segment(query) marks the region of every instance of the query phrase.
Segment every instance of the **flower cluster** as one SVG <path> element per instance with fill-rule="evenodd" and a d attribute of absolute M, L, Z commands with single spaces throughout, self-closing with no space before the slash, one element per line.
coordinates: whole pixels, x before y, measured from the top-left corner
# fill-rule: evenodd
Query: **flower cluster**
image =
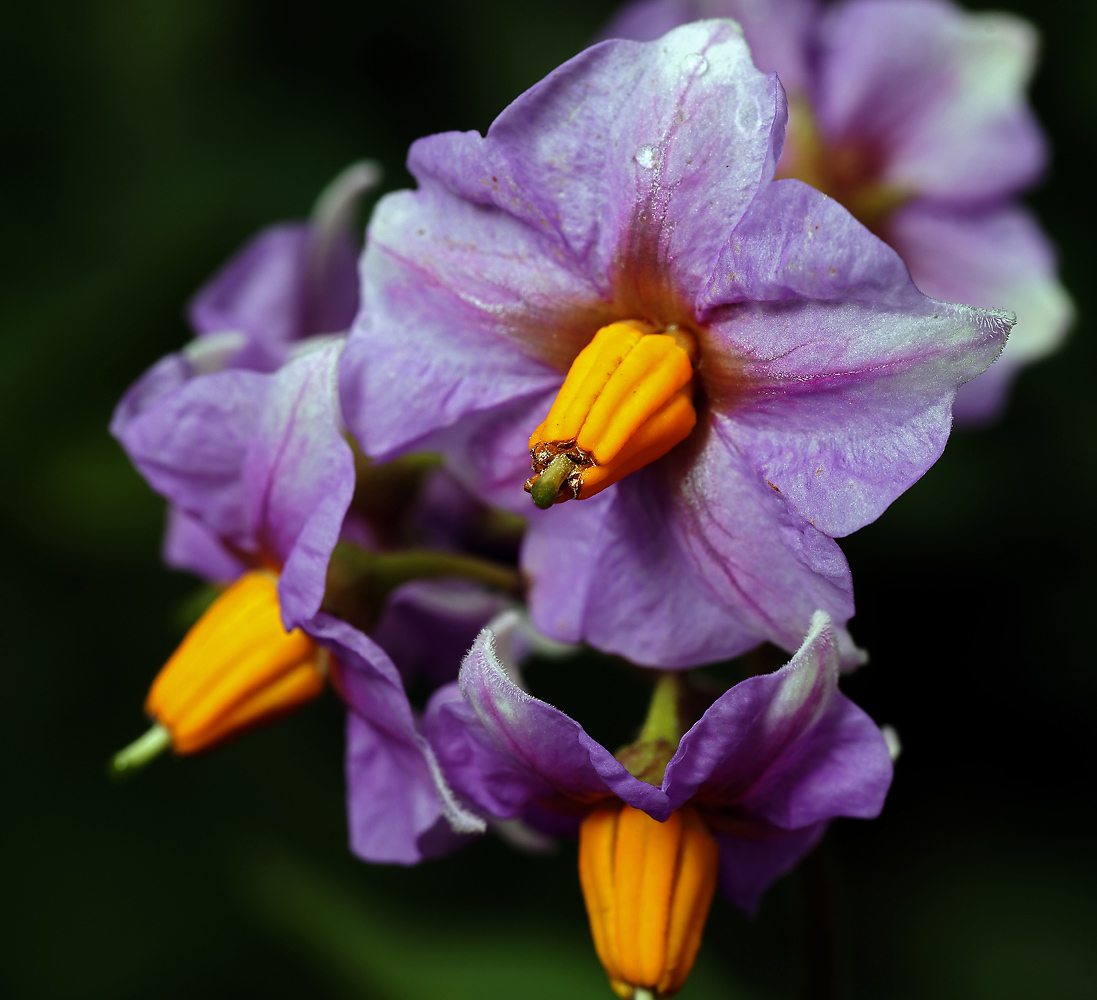
<path fill-rule="evenodd" d="M 1034 224 L 1003 201 L 1039 166 L 1039 140 L 1013 90 L 957 101 L 946 70 L 1015 72 L 999 47 L 1024 30 L 1010 21 L 973 56 L 960 14 L 933 3 L 904 63 L 886 51 L 911 3 L 855 0 L 823 18 L 807 2 L 729 3 L 744 20 L 698 20 L 691 4 L 651 2 L 624 13 L 606 40 L 582 52 L 514 101 L 486 132 L 432 135 L 413 144 L 408 165 L 418 185 L 377 203 L 356 272 L 353 212 L 377 170 L 358 164 L 332 183 L 309 222 L 271 228 L 251 241 L 191 303 L 196 342 L 156 364 L 119 403 L 111 429 L 147 482 L 170 502 L 164 558 L 222 588 L 153 683 L 146 706 L 153 728 L 113 760 L 121 774 L 166 749 L 196 753 L 298 707 L 331 685 L 346 705 L 348 808 L 352 849 L 365 860 L 409 864 L 454 850 L 491 827 L 520 838 L 578 836 L 580 877 L 595 946 L 614 991 L 624 998 L 673 995 L 689 974 L 716 886 L 745 910 L 815 845 L 833 818 L 877 816 L 893 775 L 888 743 L 872 720 L 838 690 L 840 673 L 865 661 L 846 628 L 854 610 L 850 571 L 836 540 L 875 519 L 934 463 L 947 442 L 954 405 L 1001 353 L 1014 316 L 984 307 L 1000 287 L 1006 305 L 1037 299 L 1060 309 L 1021 317 L 1031 340 L 1048 346 L 1069 312 Z M 532 653 L 551 663 L 580 644 L 630 661 L 652 678 L 652 703 L 631 744 L 609 749 L 525 686 L 520 665 Z M 789 654 L 787 665 L 716 692 L 692 669 L 741 656 L 767 642 Z M 1003 227 L 1021 242 L 1000 239 L 984 285 L 964 285 L 948 254 Z M 1017 144 L 1008 166 L 978 159 L 989 137 Z M 944 288 L 959 304 L 926 297 Z M 1042 269 L 1023 253 L 1040 246 Z M 933 284 L 934 267 L 956 284 Z M 1023 262 L 1029 286 L 1011 278 Z"/>

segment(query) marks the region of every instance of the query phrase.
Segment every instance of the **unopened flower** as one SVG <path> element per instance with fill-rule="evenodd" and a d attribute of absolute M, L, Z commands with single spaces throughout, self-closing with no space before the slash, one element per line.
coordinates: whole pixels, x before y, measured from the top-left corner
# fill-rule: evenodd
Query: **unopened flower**
<path fill-rule="evenodd" d="M 503 820 L 519 818 L 548 831 L 579 825 L 581 878 L 596 947 L 615 990 L 624 998 L 641 988 L 662 997 L 675 992 L 689 974 L 716 879 L 734 902 L 751 912 L 772 880 L 792 867 L 818 840 L 830 819 L 839 816 L 873 818 L 880 811 L 893 772 L 887 744 L 873 721 L 837 690 L 839 659 L 837 636 L 825 613 L 819 612 L 799 650 L 781 670 L 743 680 L 716 700 L 687 731 L 675 709 L 676 674 L 664 674 L 640 738 L 615 756 L 591 738 L 579 723 L 524 691 L 496 654 L 494 634 L 485 630 L 466 659 L 458 682 L 434 693 L 423 724 L 452 788 L 483 813 Z"/>
<path fill-rule="evenodd" d="M 984 374 L 961 388 L 954 408 L 958 420 L 984 421 L 1002 410 L 1010 384 L 1022 366 L 1057 349 L 1073 319 L 1073 304 L 1056 277 L 1055 252 L 1031 213 L 1013 200 L 1043 172 L 1047 157 L 1044 139 L 1024 97 L 1037 55 L 1037 34 L 1030 23 L 1004 13 L 970 13 L 942 0 L 847 0 L 824 9 L 813 0 L 644 0 L 625 7 L 604 31 L 607 38 L 655 39 L 679 24 L 702 18 L 731 17 L 741 22 L 758 68 L 777 73 L 790 96 L 789 125 L 778 177 L 799 177 L 836 198 L 898 251 L 922 292 L 947 300 L 1014 309 L 1019 320 L 1000 359 Z"/>
<path fill-rule="evenodd" d="M 898 256 L 833 201 L 799 181 L 770 182 L 781 148 L 786 105 L 779 83 L 755 70 L 737 24 L 713 20 L 680 28 L 653 44 L 609 41 L 578 55 L 514 102 L 484 136 L 447 133 L 417 141 L 408 161 L 420 187 L 383 198 L 374 216 L 362 265 L 363 305 L 344 355 L 340 378 L 343 414 L 366 451 L 382 460 L 425 446 L 446 452 L 452 469 L 479 494 L 530 517 L 523 555 L 534 621 L 546 634 L 624 655 L 637 663 L 677 668 L 734 656 L 766 640 L 794 650 L 820 607 L 841 627 L 854 612 L 848 568 L 835 540 L 873 520 L 936 460 L 947 439 L 955 390 L 995 359 L 1011 323 L 1006 315 L 936 302 L 918 293 Z M 858 656 L 845 636 L 847 662 Z"/>

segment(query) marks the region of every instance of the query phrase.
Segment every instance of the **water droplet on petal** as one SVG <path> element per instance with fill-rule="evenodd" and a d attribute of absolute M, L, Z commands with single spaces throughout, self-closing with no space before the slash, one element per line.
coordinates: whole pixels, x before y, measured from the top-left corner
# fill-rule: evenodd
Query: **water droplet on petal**
<path fill-rule="evenodd" d="M 635 155 L 635 160 L 642 168 L 650 169 L 655 166 L 656 158 L 656 151 L 654 147 L 650 145 L 644 145 L 639 148 Z"/>
<path fill-rule="evenodd" d="M 708 61 L 701 53 L 692 53 L 683 57 L 681 65 L 683 70 L 687 73 L 697 76 L 703 75 L 709 67 Z"/>

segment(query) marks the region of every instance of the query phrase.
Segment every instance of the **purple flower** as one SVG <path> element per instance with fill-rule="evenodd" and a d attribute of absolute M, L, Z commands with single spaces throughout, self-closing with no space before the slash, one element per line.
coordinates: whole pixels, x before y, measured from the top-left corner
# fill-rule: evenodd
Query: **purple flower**
<path fill-rule="evenodd" d="M 770 182 L 780 152 L 786 104 L 779 83 L 754 69 L 737 25 L 714 21 L 681 27 L 654 44 L 608 41 L 578 55 L 514 102 L 483 137 L 475 133 L 442 133 L 416 142 L 408 161 L 420 187 L 385 197 L 375 212 L 362 264 L 363 302 L 339 374 L 344 416 L 365 449 L 381 461 L 422 446 L 444 451 L 455 473 L 481 495 L 530 518 L 522 556 L 534 622 L 551 637 L 589 643 L 641 663 L 676 669 L 736 655 L 767 639 L 794 651 L 819 607 L 841 627 L 854 612 L 848 568 L 835 539 L 873 520 L 935 461 L 946 443 L 956 387 L 985 369 L 1000 350 L 1011 322 L 1005 315 L 935 302 L 918 293 L 899 257 L 832 200 L 798 181 Z M 521 490 L 528 471 L 530 434 L 542 423 L 578 355 L 608 323 L 616 332 L 663 330 L 656 340 L 679 367 L 669 389 L 687 409 L 682 443 L 593 497 L 537 511 Z M 841 628 L 847 663 L 858 655 Z"/>
<path fill-rule="evenodd" d="M 165 557 L 170 564 L 226 583 L 260 567 L 277 573 L 277 598 L 284 628 L 302 631 L 335 656 L 325 659 L 348 706 L 347 782 L 355 794 L 350 818 L 352 848 L 369 860 L 410 863 L 451 846 L 452 832 L 481 829 L 482 823 L 454 803 L 421 734 L 396 665 L 380 644 L 322 610 L 329 559 L 338 540 L 362 526 L 347 516 L 355 489 L 355 463 L 338 408 L 335 373 L 343 338 L 353 316 L 358 301 L 351 214 L 359 195 L 376 181 L 376 168 L 362 163 L 343 173 L 321 198 L 311 223 L 272 227 L 253 240 L 194 298 L 189 311 L 199 339 L 155 365 L 121 400 L 111 429 L 151 486 L 170 501 Z M 463 589 L 444 580 L 403 587 L 377 626 L 405 671 L 417 670 L 450 679 L 478 628 L 500 608 L 500 597 L 480 591 L 446 602 L 447 589 Z M 315 684 L 273 699 L 276 713 L 319 691 Z M 239 727 L 227 705 L 210 733 L 230 732 Z M 287 638 L 257 634 L 282 657 Z M 397 612 L 412 616 L 413 636 L 400 629 Z M 435 636 L 432 659 L 420 647 L 428 636 Z M 312 643 L 299 644 L 302 656 L 316 660 Z M 234 690 L 246 692 L 254 683 L 246 674 Z M 172 732 L 177 750 L 186 745 Z"/>
<path fill-rule="evenodd" d="M 1036 57 L 1037 39 L 1031 24 L 1006 14 L 970 14 L 942 0 L 848 0 L 824 11 L 810 0 L 645 0 L 624 8 L 605 30 L 606 37 L 654 39 L 679 24 L 705 17 L 733 17 L 741 22 L 758 68 L 777 72 L 791 99 L 788 137 L 777 175 L 800 177 L 839 199 L 899 252 L 921 291 L 941 299 L 1014 309 L 1019 320 L 1000 359 L 984 374 L 960 389 L 954 410 L 958 421 L 984 422 L 1002 411 L 1010 384 L 1022 366 L 1057 349 L 1073 319 L 1073 303 L 1057 279 L 1054 250 L 1030 212 L 1012 200 L 1035 181 L 1047 163 L 1046 143 L 1023 97 Z"/>
<path fill-rule="evenodd" d="M 187 547 L 179 561 L 214 576 L 264 566 L 278 574 L 278 598 L 285 630 L 300 629 L 332 653 L 335 683 L 348 705 L 347 760 L 352 848 L 367 860 L 409 863 L 450 846 L 452 832 L 482 829 L 482 823 L 454 802 L 420 731 L 398 671 L 388 653 L 359 630 L 321 610 L 329 559 L 342 531 L 355 488 L 354 458 L 343 435 L 336 394 L 336 368 L 343 340 L 313 337 L 277 372 L 230 370 L 195 377 L 156 399 L 149 408 L 116 421 L 114 430 L 135 464 L 153 488 L 169 499 L 175 512 L 174 544 Z M 499 607 L 496 602 L 463 621 L 466 639 L 449 647 L 454 669 L 475 628 Z M 449 632 L 459 629 L 457 621 L 448 621 Z"/>
<path fill-rule="evenodd" d="M 487 628 L 476 641 L 461 670 L 459 682 L 437 690 L 428 707 L 423 726 L 451 787 L 485 814 L 503 820 L 522 818 L 540 828 L 562 830 L 614 797 L 662 822 L 688 803 L 697 809 L 720 843 L 721 882 L 727 895 L 740 907 L 753 912 L 765 887 L 790 868 L 815 844 L 830 819 L 839 816 L 873 818 L 880 812 L 893 771 L 885 740 L 871 719 L 838 691 L 838 637 L 824 612 L 814 615 L 807 638 L 786 666 L 773 673 L 749 678 L 724 693 L 682 737 L 658 786 L 634 776 L 611 752 L 592 739 L 578 722 L 527 693 L 496 653 L 494 633 Z M 505 619 L 497 624 L 505 641 L 511 625 Z"/>

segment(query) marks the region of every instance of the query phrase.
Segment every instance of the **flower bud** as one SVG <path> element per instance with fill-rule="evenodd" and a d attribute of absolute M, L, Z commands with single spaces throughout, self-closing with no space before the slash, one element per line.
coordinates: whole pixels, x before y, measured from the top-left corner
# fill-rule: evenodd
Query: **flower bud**
<path fill-rule="evenodd" d="M 616 801 L 595 809 L 581 824 L 579 846 L 579 873 L 595 947 L 614 991 L 622 998 L 634 998 L 641 989 L 661 998 L 671 996 L 682 987 L 694 963 L 716 884 L 719 851 L 716 840 L 694 808 L 687 805 L 672 813 L 665 822 L 656 821 L 641 811 Z"/>
<path fill-rule="evenodd" d="M 276 577 L 266 571 L 253 571 L 239 578 L 218 597 L 189 632 L 155 679 L 146 702 L 146 711 L 170 734 L 172 749 L 181 754 L 197 752 L 255 725 L 272 720 L 320 694 L 323 688 L 326 652 L 299 628 L 287 633 L 281 621 Z"/>

